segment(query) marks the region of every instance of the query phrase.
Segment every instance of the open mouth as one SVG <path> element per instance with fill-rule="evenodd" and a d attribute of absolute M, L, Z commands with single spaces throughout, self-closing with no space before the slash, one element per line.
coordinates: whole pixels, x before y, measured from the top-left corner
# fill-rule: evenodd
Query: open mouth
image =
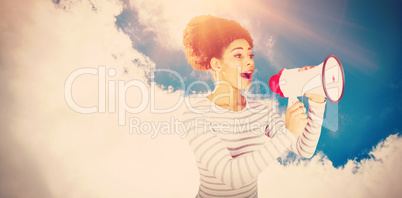
<path fill-rule="evenodd" d="M 251 70 L 246 72 L 240 73 L 240 75 L 241 77 L 247 79 L 247 80 L 251 80 L 252 74 L 253 73 Z"/>

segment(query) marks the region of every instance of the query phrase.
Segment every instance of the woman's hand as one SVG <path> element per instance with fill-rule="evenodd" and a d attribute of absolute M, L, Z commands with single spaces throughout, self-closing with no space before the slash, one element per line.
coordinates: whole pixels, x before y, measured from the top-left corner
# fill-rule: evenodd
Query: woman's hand
<path fill-rule="evenodd" d="M 315 67 L 316 66 L 305 66 L 301 68 L 300 67 L 298 71 L 301 72 L 299 71 L 304 71 Z"/>
<path fill-rule="evenodd" d="M 306 113 L 306 109 L 303 104 L 301 101 L 295 103 L 290 107 L 288 107 L 285 117 L 286 125 L 286 127 L 296 138 L 300 136 L 304 129 L 308 121 L 308 118 Z M 321 103 L 325 102 L 325 97 L 320 95 L 308 93 L 303 94 L 311 100 L 317 103 Z M 299 72 L 307 70 L 316 67 L 314 66 L 305 66 L 301 68 L 300 67 Z"/>
<path fill-rule="evenodd" d="M 300 136 L 304 129 L 306 124 L 307 124 L 308 120 L 306 112 L 306 108 L 304 106 L 302 102 L 298 101 L 288 108 L 285 116 L 286 126 L 286 127 L 296 138 Z"/>
<path fill-rule="evenodd" d="M 324 96 L 319 95 L 315 94 L 305 93 L 304 95 L 310 99 L 311 100 L 317 103 L 322 103 L 326 101 Z"/>

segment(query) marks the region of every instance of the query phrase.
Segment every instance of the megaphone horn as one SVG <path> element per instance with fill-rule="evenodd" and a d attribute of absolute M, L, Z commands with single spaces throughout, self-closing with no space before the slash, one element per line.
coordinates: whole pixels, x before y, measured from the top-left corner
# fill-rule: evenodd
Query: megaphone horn
<path fill-rule="evenodd" d="M 342 99 L 345 85 L 345 80 L 344 71 L 341 63 L 337 57 L 333 55 L 331 55 L 326 58 L 324 62 L 313 68 L 303 71 L 299 71 L 299 68 L 291 69 L 283 69 L 277 74 L 271 77 L 269 81 L 269 85 L 272 91 L 273 92 L 282 96 L 283 97 L 289 97 L 289 102 L 288 106 L 290 106 L 297 101 L 297 96 L 302 96 L 306 93 L 311 93 L 324 96 L 332 103 L 338 103 Z"/>

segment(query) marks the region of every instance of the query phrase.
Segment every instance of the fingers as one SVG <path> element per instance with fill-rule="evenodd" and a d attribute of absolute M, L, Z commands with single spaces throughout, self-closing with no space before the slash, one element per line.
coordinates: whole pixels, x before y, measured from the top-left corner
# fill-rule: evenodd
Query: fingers
<path fill-rule="evenodd" d="M 307 70 L 307 66 L 305 66 L 301 68 L 300 67 L 298 71 L 301 72 L 299 71 L 303 71 Z"/>
<path fill-rule="evenodd" d="M 320 103 L 325 102 L 325 97 L 320 95 L 315 94 L 305 93 L 304 95 L 311 100 L 315 102 Z"/>
<path fill-rule="evenodd" d="M 298 120 L 303 121 L 308 121 L 308 119 L 307 114 L 303 113 L 295 116 Z"/>
<path fill-rule="evenodd" d="M 292 112 L 301 107 L 304 107 L 304 104 L 302 102 L 298 101 L 299 102 L 295 102 L 288 110 L 290 112 Z"/>
<path fill-rule="evenodd" d="M 292 112 L 290 112 L 294 114 L 297 115 L 301 114 L 306 113 L 306 108 L 302 106 L 296 109 Z"/>
<path fill-rule="evenodd" d="M 297 137 L 300 135 L 308 122 L 308 117 L 306 113 L 306 109 L 303 104 L 302 102 L 298 101 L 290 107 L 286 113 L 285 120 L 286 118 L 286 126 L 288 130 L 289 130 Z"/>
<path fill-rule="evenodd" d="M 315 94 L 309 93 L 305 93 L 304 95 L 309 98 L 310 97 L 322 97 L 322 96 Z"/>
<path fill-rule="evenodd" d="M 316 67 L 314 66 L 305 66 L 301 68 L 300 67 L 299 71 L 303 71 Z"/>

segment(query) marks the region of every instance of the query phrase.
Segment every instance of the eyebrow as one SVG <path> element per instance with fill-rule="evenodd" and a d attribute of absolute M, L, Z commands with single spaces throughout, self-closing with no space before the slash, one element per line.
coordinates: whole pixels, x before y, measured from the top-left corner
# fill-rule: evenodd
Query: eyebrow
<path fill-rule="evenodd" d="M 238 47 L 233 49 L 232 50 L 231 52 L 237 49 L 239 49 L 243 50 L 243 48 L 242 47 Z M 251 48 L 248 48 L 248 50 L 251 50 Z"/>

